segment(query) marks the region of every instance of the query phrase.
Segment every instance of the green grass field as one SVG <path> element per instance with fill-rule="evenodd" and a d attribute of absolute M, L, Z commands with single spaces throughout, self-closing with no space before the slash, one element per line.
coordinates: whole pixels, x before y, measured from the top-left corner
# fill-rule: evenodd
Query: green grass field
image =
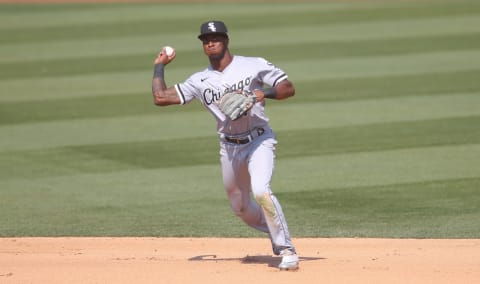
<path fill-rule="evenodd" d="M 153 59 L 164 44 L 177 48 L 177 60 L 166 68 L 169 85 L 183 80 L 208 64 L 197 37 L 200 23 L 211 18 L 224 19 L 230 29 L 232 53 L 265 57 L 287 71 L 297 90 L 297 95 L 288 101 L 269 101 L 267 111 L 279 140 L 273 189 L 283 206 L 293 237 L 480 238 L 480 2 L 451 0 L 422 2 L 365 1 L 280 4 L 174 4 L 0 5 L 0 236 L 204 236 L 251 237 L 263 235 L 245 226 L 231 211 L 222 187 L 214 119 L 197 102 L 181 107 L 158 108 L 153 105 L 150 91 Z"/>

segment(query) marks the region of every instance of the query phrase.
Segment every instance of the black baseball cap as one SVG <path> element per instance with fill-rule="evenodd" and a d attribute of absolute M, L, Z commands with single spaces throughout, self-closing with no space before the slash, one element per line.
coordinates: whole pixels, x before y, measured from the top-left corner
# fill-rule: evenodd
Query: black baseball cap
<path fill-rule="evenodd" d="M 227 37 L 228 39 L 228 31 L 226 25 L 221 21 L 216 20 L 212 20 L 202 24 L 200 28 L 200 34 L 197 38 L 201 39 L 205 36 L 211 34 L 219 34 Z"/>

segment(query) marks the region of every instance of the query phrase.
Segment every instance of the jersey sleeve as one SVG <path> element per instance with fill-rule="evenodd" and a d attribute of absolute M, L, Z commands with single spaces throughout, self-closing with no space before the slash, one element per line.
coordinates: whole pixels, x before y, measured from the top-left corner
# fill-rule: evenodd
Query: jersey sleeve
<path fill-rule="evenodd" d="M 263 58 L 258 58 L 262 67 L 262 69 L 260 72 L 260 76 L 262 81 L 267 84 L 273 87 L 278 84 L 278 83 L 287 79 L 288 75 L 281 69 L 275 66 L 275 65 Z"/>
<path fill-rule="evenodd" d="M 193 76 L 192 76 L 182 83 L 178 83 L 174 85 L 174 86 L 181 101 L 181 105 L 186 104 L 190 102 L 195 98 L 199 91 L 195 86 Z"/>

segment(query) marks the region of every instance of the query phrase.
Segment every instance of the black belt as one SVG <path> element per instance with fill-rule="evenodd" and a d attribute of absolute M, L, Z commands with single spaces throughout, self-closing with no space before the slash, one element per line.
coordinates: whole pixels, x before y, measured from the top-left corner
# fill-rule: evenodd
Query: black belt
<path fill-rule="evenodd" d="M 257 137 L 262 135 L 265 131 L 263 128 L 257 128 L 245 136 L 238 136 L 240 137 L 234 136 L 224 136 L 224 140 L 227 142 L 235 144 L 246 144 L 252 141 Z"/>

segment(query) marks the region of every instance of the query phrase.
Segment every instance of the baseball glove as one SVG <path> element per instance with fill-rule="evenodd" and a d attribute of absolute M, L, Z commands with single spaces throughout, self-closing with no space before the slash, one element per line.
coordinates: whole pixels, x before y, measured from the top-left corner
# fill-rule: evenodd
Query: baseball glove
<path fill-rule="evenodd" d="M 256 101 L 256 96 L 252 92 L 243 90 L 238 90 L 236 91 L 228 92 L 223 95 L 217 103 L 218 106 L 222 112 L 226 115 L 232 120 L 236 120 L 246 113 L 252 108 Z"/>

